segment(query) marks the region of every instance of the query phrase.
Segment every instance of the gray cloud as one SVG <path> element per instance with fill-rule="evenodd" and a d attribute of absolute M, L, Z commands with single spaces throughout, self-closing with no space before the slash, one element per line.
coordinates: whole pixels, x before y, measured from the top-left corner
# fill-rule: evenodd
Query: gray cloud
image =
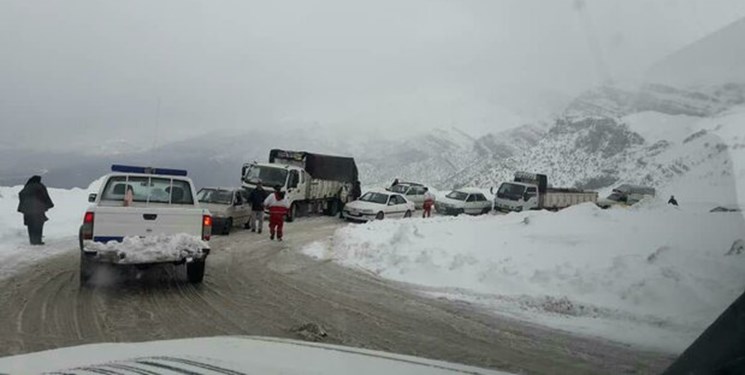
<path fill-rule="evenodd" d="M 408 0 L 346 1 L 342 0 L 296 1 L 66 1 L 4 0 L 0 5 L 0 128 L 15 147 L 67 149 L 95 141 L 118 139 L 147 144 L 181 139 L 217 128 L 248 129 L 310 122 L 348 129 L 356 125 L 387 132 L 411 132 L 452 125 L 477 133 L 514 126 L 523 120 L 543 116 L 553 108 L 552 104 L 600 82 L 596 61 L 598 54 L 613 77 L 622 80 L 636 77 L 656 61 L 679 48 L 745 15 L 745 3 L 737 0 L 591 1 L 581 8 L 590 22 L 583 22 L 574 1 L 537 0 L 481 1 Z M 157 101 L 161 101 L 159 126 L 155 127 Z M 587 35 L 594 37 L 599 50 L 591 50 Z"/>

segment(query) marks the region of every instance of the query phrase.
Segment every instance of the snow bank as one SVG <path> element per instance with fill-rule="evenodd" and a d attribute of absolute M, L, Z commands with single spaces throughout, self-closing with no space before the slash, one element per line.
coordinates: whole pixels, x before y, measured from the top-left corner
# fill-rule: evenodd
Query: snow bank
<path fill-rule="evenodd" d="M 96 251 L 103 257 L 112 257 L 115 259 L 119 259 L 118 263 L 123 264 L 148 263 L 165 262 L 174 261 L 189 257 L 197 257 L 202 255 L 202 249 L 208 248 L 208 245 L 198 237 L 186 234 L 162 235 L 142 238 L 138 237 L 125 237 L 122 242 L 112 241 L 105 243 L 86 241 L 85 248 Z"/>
<path fill-rule="evenodd" d="M 674 352 L 684 349 L 745 289 L 745 255 L 726 255 L 735 241 L 745 237 L 743 217 L 736 213 L 712 213 L 674 208 L 654 200 L 630 209 L 601 210 L 591 204 L 571 207 L 558 213 L 534 212 L 496 216 L 421 219 L 371 222 L 365 225 L 351 225 L 338 230 L 327 244 L 315 243 L 303 251 L 316 258 L 331 259 L 348 266 L 363 268 L 386 278 L 422 285 L 434 295 L 480 303 L 498 312 L 556 327 L 648 347 Z"/>

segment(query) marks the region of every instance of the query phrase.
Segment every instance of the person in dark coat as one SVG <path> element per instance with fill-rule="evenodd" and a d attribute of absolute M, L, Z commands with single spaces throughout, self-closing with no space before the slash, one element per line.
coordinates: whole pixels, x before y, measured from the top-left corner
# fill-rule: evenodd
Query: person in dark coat
<path fill-rule="evenodd" d="M 391 187 L 395 187 L 395 186 L 399 185 L 399 179 L 398 178 L 394 179 L 394 180 L 391 186 Z"/>
<path fill-rule="evenodd" d="M 260 180 L 256 185 L 256 188 L 249 193 L 248 198 L 252 210 L 248 225 L 252 232 L 262 233 L 264 217 L 264 200 L 266 199 L 267 195 L 261 184 Z"/>
<path fill-rule="evenodd" d="M 29 240 L 32 245 L 42 245 L 43 229 L 44 224 L 48 219 L 45 214 L 50 209 L 54 206 L 46 187 L 41 182 L 41 176 L 32 176 L 19 193 L 19 203 L 17 211 L 24 215 L 24 225 L 26 225 L 28 230 Z"/>
<path fill-rule="evenodd" d="M 361 189 L 361 185 L 360 181 L 355 181 L 350 192 L 350 201 L 354 201 L 359 199 L 360 198 L 362 194 Z"/>
<path fill-rule="evenodd" d="M 671 196 L 668 202 L 668 204 L 675 205 L 673 206 L 678 206 L 678 203 L 674 196 Z"/>

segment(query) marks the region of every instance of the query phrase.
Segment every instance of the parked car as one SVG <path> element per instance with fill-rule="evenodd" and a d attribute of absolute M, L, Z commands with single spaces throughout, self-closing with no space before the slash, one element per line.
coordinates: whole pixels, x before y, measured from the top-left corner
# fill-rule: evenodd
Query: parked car
<path fill-rule="evenodd" d="M 615 188 L 609 196 L 603 199 L 597 201 L 597 205 L 602 208 L 606 209 L 615 206 L 629 206 L 639 202 L 643 199 L 649 197 L 655 197 L 656 193 L 655 188 L 643 186 L 625 184 Z"/>
<path fill-rule="evenodd" d="M 404 195 L 408 200 L 413 202 L 417 209 L 422 209 L 425 198 L 424 194 L 425 192 L 425 186 L 421 184 L 417 183 L 409 182 L 399 182 L 399 184 L 390 187 L 386 189 L 386 190 Z"/>
<path fill-rule="evenodd" d="M 479 189 L 471 188 L 465 188 L 452 191 L 444 197 L 437 200 L 435 204 L 435 211 L 441 214 L 450 215 L 468 214 L 473 215 L 487 214 L 491 209 L 493 205 Z"/>
<path fill-rule="evenodd" d="M 361 196 L 360 199 L 349 203 L 345 206 L 343 212 L 344 218 L 353 221 L 360 221 L 381 220 L 385 218 L 406 218 L 411 217 L 416 208 L 413 202 L 409 201 L 402 194 L 387 191 L 370 191 Z"/>
<path fill-rule="evenodd" d="M 228 235 L 233 227 L 244 227 L 248 222 L 251 211 L 245 192 L 242 188 L 231 188 L 207 187 L 199 190 L 197 194 L 197 198 L 201 206 L 207 208 L 213 216 L 213 233 Z"/>

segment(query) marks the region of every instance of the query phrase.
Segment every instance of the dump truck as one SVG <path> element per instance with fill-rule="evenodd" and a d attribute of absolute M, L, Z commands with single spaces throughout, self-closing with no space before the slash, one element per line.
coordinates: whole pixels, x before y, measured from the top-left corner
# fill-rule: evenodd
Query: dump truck
<path fill-rule="evenodd" d="M 351 189 L 354 182 L 358 180 L 358 170 L 354 159 L 350 157 L 334 156 L 302 151 L 292 151 L 277 149 L 270 150 L 268 163 L 244 163 L 241 174 L 242 186 L 248 193 L 255 188 L 257 183 L 261 182 L 267 192 L 271 192 L 273 188 L 278 187 L 284 192 L 291 205 L 289 210 L 287 221 L 293 221 L 296 217 L 319 213 L 333 216 L 338 214 L 343 206 L 348 202 Z"/>
<path fill-rule="evenodd" d="M 494 198 L 494 209 L 502 212 L 544 209 L 551 210 L 559 210 L 574 205 L 589 202 L 597 203 L 598 192 L 569 188 L 555 188 L 548 185 L 547 175 L 522 172 L 517 172 L 513 182 L 505 182 L 501 184 Z"/>

